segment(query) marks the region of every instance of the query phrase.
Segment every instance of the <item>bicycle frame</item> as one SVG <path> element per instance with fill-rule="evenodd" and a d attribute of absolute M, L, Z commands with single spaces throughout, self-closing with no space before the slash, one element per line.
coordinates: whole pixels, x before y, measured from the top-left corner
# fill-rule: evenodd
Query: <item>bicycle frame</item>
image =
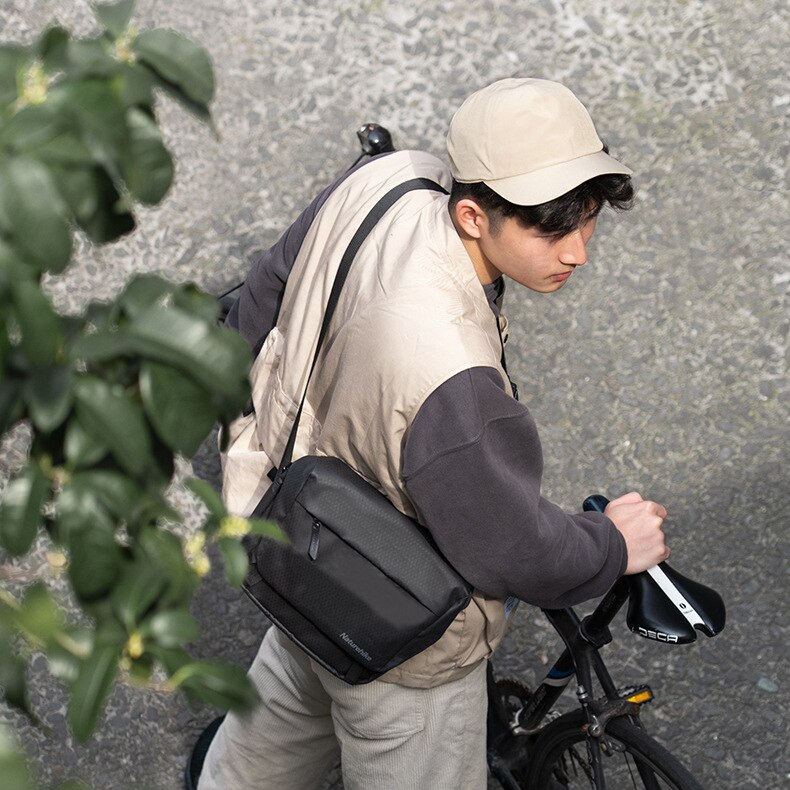
<path fill-rule="evenodd" d="M 497 761 L 497 746 L 509 735 L 529 736 L 538 732 L 541 724 L 574 676 L 577 680 L 577 697 L 587 717 L 587 732 L 594 778 L 599 790 L 606 788 L 601 763 L 601 739 L 608 721 L 615 716 L 626 715 L 636 724 L 640 726 L 637 714 L 641 703 L 629 702 L 617 689 L 599 653 L 601 647 L 612 641 L 609 625 L 629 598 L 629 587 L 626 579 L 621 578 L 602 599 L 592 614 L 581 620 L 572 608 L 542 611 L 563 640 L 565 649 L 549 670 L 543 681 L 506 729 L 500 728 L 489 749 L 492 770 L 506 788 L 519 786 L 506 766 Z M 507 719 L 507 714 L 494 685 L 493 676 L 489 673 L 489 705 L 494 707 L 489 718 L 489 727 L 498 719 L 500 723 Z M 591 693 L 593 672 L 607 698 L 603 705 L 593 700 Z"/>

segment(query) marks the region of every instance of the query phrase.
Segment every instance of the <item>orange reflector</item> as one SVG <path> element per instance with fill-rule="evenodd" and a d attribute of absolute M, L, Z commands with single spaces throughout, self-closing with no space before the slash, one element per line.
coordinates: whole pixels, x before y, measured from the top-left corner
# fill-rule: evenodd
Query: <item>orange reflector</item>
<path fill-rule="evenodd" d="M 643 689 L 632 695 L 627 698 L 627 701 L 633 703 L 642 703 L 647 702 L 652 700 L 653 698 L 652 692 L 648 689 Z"/>

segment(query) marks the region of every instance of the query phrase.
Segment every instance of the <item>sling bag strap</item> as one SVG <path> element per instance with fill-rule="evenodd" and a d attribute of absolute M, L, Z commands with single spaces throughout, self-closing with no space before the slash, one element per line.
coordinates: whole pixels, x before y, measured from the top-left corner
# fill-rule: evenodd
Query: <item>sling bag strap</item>
<path fill-rule="evenodd" d="M 507 367 L 504 341 L 498 315 L 495 317 L 498 335 L 501 347 L 501 358 L 500 363 L 508 379 L 514 400 L 519 400 L 519 392 L 517 384 L 511 379 Z"/>
<path fill-rule="evenodd" d="M 410 191 L 422 189 L 447 193 L 446 189 L 439 184 L 427 178 L 414 178 L 393 188 L 380 199 L 367 215 L 352 238 L 340 262 L 330 294 L 320 331 L 315 352 L 299 407 L 281 460 L 278 466 L 277 476 L 282 475 L 291 462 L 299 423 L 306 397 L 308 387 L 342 289 L 354 259 L 365 240 L 377 223 L 395 202 Z"/>

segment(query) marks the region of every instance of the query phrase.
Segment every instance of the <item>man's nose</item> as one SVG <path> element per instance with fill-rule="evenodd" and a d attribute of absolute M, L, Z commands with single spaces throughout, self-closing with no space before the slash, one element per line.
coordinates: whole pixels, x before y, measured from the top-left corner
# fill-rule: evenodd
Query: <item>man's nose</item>
<path fill-rule="evenodd" d="M 563 237 L 560 243 L 559 258 L 560 262 L 567 265 L 584 265 L 587 261 L 586 244 L 581 232 L 578 229 Z"/>

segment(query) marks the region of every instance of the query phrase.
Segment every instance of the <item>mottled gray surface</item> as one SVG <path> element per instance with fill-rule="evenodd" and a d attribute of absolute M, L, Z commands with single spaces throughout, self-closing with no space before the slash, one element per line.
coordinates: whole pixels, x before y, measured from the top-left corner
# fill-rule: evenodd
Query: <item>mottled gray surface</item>
<path fill-rule="evenodd" d="M 549 0 L 476 4 L 452 0 L 405 2 L 326 0 L 279 3 L 272 0 L 150 0 L 140 3 L 139 21 L 176 27 L 206 44 L 217 64 L 218 92 L 214 110 L 220 141 L 178 109 L 164 104 L 161 112 L 178 159 L 178 181 L 161 210 L 142 213 L 142 228 L 124 242 L 100 251 L 82 248 L 75 266 L 49 285 L 60 308 L 77 311 L 90 297 L 111 297 L 134 272 L 156 271 L 218 291 L 242 276 L 256 250 L 268 245 L 312 196 L 355 156 L 354 128 L 373 119 L 391 128 L 397 144 L 441 152 L 447 121 L 463 96 L 498 77 L 525 75 L 562 80 L 583 98 L 613 151 L 636 171 L 640 198 L 633 213 L 602 220 L 590 264 L 552 298 L 510 288 L 511 368 L 541 427 L 546 457 L 546 493 L 571 510 L 594 489 L 614 495 L 633 488 L 667 504 L 674 566 L 722 590 L 728 603 L 729 625 L 719 638 L 679 649 L 646 642 L 617 627 L 615 647 L 607 650 L 622 680 L 650 680 L 658 699 L 645 714 L 648 726 L 712 788 L 773 788 L 788 787 L 786 620 L 788 486 L 787 482 L 786 291 L 790 277 L 783 249 L 788 240 L 786 52 L 790 46 L 787 7 L 783 2 L 715 3 L 704 0 Z M 85 747 L 75 746 L 64 725 L 64 695 L 36 659 L 33 674 L 38 712 L 53 732 L 39 733 L 11 714 L 44 782 L 80 775 L 98 790 L 129 787 L 176 788 L 188 746 L 212 712 L 190 711 L 180 698 L 121 686 L 113 696 L 101 732 Z M 261 623 L 251 606 L 212 575 L 198 599 L 206 632 L 194 652 L 247 663 L 255 649 Z M 86 0 L 2 0 L 0 39 L 26 39 L 53 17 L 86 32 L 92 24 Z M 522 606 L 497 658 L 498 666 L 531 682 L 557 642 L 535 611 Z M 0 455 L 0 474 L 19 461 L 24 437 L 17 437 Z M 195 463 L 210 478 L 216 459 L 205 449 Z M 42 548 L 27 565 L 25 579 L 43 571 Z"/>

